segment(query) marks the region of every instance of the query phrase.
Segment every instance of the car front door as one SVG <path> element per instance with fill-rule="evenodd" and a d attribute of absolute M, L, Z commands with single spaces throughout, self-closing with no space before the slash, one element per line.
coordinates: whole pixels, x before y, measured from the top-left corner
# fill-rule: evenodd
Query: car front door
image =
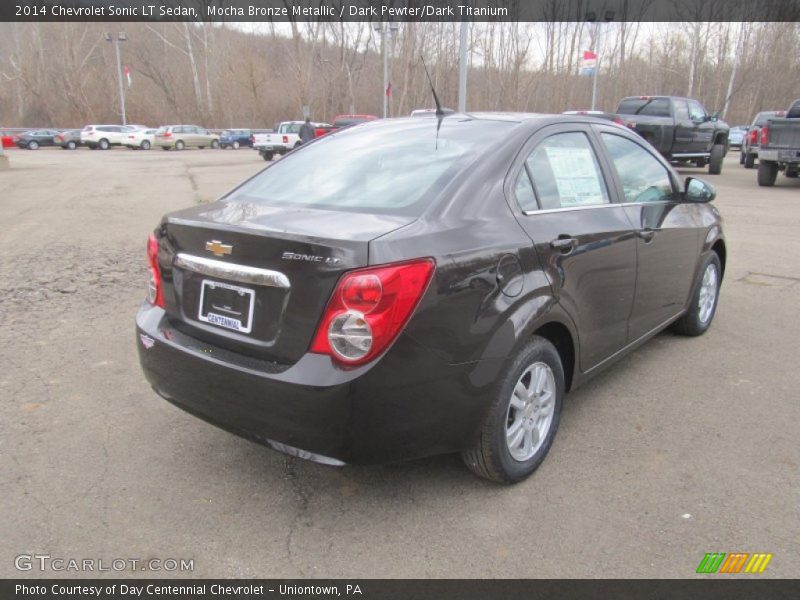
<path fill-rule="evenodd" d="M 692 152 L 702 153 L 710 151 L 712 143 L 715 128 L 715 124 L 711 121 L 709 116 L 704 108 L 699 102 L 692 100 L 688 100 L 688 105 L 690 117 L 694 125 L 692 140 Z"/>
<path fill-rule="evenodd" d="M 680 314 L 688 300 L 702 243 L 701 237 L 702 217 L 696 205 L 684 202 L 675 180 L 668 166 L 642 143 L 610 127 L 598 126 L 600 137 L 613 163 L 618 188 L 622 190 L 623 207 L 636 232 L 637 273 L 635 295 L 629 323 L 629 342 L 635 341 Z"/>
<path fill-rule="evenodd" d="M 583 124 L 564 124 L 544 128 L 527 142 L 520 159 L 510 173 L 509 192 L 520 210 L 520 223 L 531 239 L 557 300 L 574 321 L 579 335 L 579 358 L 581 371 L 587 371 L 626 345 L 628 321 L 634 296 L 636 268 L 636 243 L 630 222 L 603 174 L 611 167 L 601 162 L 590 126 Z"/>

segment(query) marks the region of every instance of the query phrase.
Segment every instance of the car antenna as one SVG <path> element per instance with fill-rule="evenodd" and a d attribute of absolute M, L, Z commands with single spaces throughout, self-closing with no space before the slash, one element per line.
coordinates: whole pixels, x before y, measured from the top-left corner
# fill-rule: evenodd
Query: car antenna
<path fill-rule="evenodd" d="M 423 56 L 421 56 L 422 63 L 431 89 L 436 106 L 437 127 L 436 132 L 436 149 L 438 149 L 438 137 L 442 122 L 445 114 L 442 108 L 433 84 Z"/>

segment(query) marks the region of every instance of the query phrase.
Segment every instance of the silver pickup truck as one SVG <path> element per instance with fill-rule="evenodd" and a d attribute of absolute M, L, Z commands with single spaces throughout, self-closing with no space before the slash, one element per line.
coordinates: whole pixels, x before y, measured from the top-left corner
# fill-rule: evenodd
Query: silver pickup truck
<path fill-rule="evenodd" d="M 797 99 L 786 112 L 785 117 L 770 117 L 760 131 L 760 143 L 758 151 L 758 185 L 770 187 L 774 185 L 779 171 L 783 171 L 788 178 L 797 178 L 800 171 L 800 99 Z"/>

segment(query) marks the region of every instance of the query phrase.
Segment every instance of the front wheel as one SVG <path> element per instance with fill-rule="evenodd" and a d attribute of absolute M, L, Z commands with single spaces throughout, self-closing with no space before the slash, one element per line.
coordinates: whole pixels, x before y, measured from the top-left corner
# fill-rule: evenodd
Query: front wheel
<path fill-rule="evenodd" d="M 184 150 L 185 146 L 185 144 L 182 140 L 178 140 L 175 144 L 175 149 L 179 151 L 180 151 Z"/>
<path fill-rule="evenodd" d="M 703 262 L 688 311 L 674 324 L 674 330 L 681 334 L 691 336 L 699 336 L 706 332 L 710 326 L 716 311 L 722 275 L 721 263 L 717 254 L 712 250 Z"/>
<path fill-rule="evenodd" d="M 712 175 L 721 175 L 723 160 L 726 153 L 726 148 L 724 144 L 715 144 L 711 150 L 709 161 L 709 167 L 708 172 Z"/>
<path fill-rule="evenodd" d="M 474 446 L 462 452 L 462 458 L 469 469 L 481 477 L 502 483 L 516 483 L 529 477 L 540 465 L 550 449 L 558 427 L 565 387 L 564 373 L 561 359 L 555 347 L 546 339 L 534 336 L 519 352 L 498 383 L 496 395 Z"/>
<path fill-rule="evenodd" d="M 30 141 L 26 147 L 30 150 L 38 150 L 40 146 L 39 146 L 38 142 L 34 141 Z"/>
<path fill-rule="evenodd" d="M 234 141 L 232 147 L 234 150 L 238 150 L 240 148 L 240 144 L 238 141 Z"/>
<path fill-rule="evenodd" d="M 77 146 L 76 142 L 72 141 L 69 141 L 66 146 L 68 150 L 74 150 L 78 147 Z"/>
<path fill-rule="evenodd" d="M 778 163 L 771 161 L 759 161 L 757 176 L 758 185 L 764 187 L 770 187 L 774 185 L 778 174 Z"/>

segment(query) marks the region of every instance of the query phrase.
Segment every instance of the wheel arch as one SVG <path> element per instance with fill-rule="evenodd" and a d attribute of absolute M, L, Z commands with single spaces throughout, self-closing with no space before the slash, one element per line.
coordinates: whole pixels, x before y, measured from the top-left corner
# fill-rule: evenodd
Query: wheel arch
<path fill-rule="evenodd" d="M 572 333 L 568 327 L 562 322 L 553 320 L 539 326 L 533 331 L 532 335 L 541 337 L 552 343 L 558 352 L 561 359 L 564 370 L 565 382 L 565 391 L 569 391 L 572 386 L 576 361 L 576 345 Z"/>
<path fill-rule="evenodd" d="M 725 243 L 723 239 L 719 238 L 712 244 L 711 249 L 713 251 L 718 255 L 720 261 L 721 269 L 721 277 L 723 277 L 725 272 L 727 251 Z"/>

